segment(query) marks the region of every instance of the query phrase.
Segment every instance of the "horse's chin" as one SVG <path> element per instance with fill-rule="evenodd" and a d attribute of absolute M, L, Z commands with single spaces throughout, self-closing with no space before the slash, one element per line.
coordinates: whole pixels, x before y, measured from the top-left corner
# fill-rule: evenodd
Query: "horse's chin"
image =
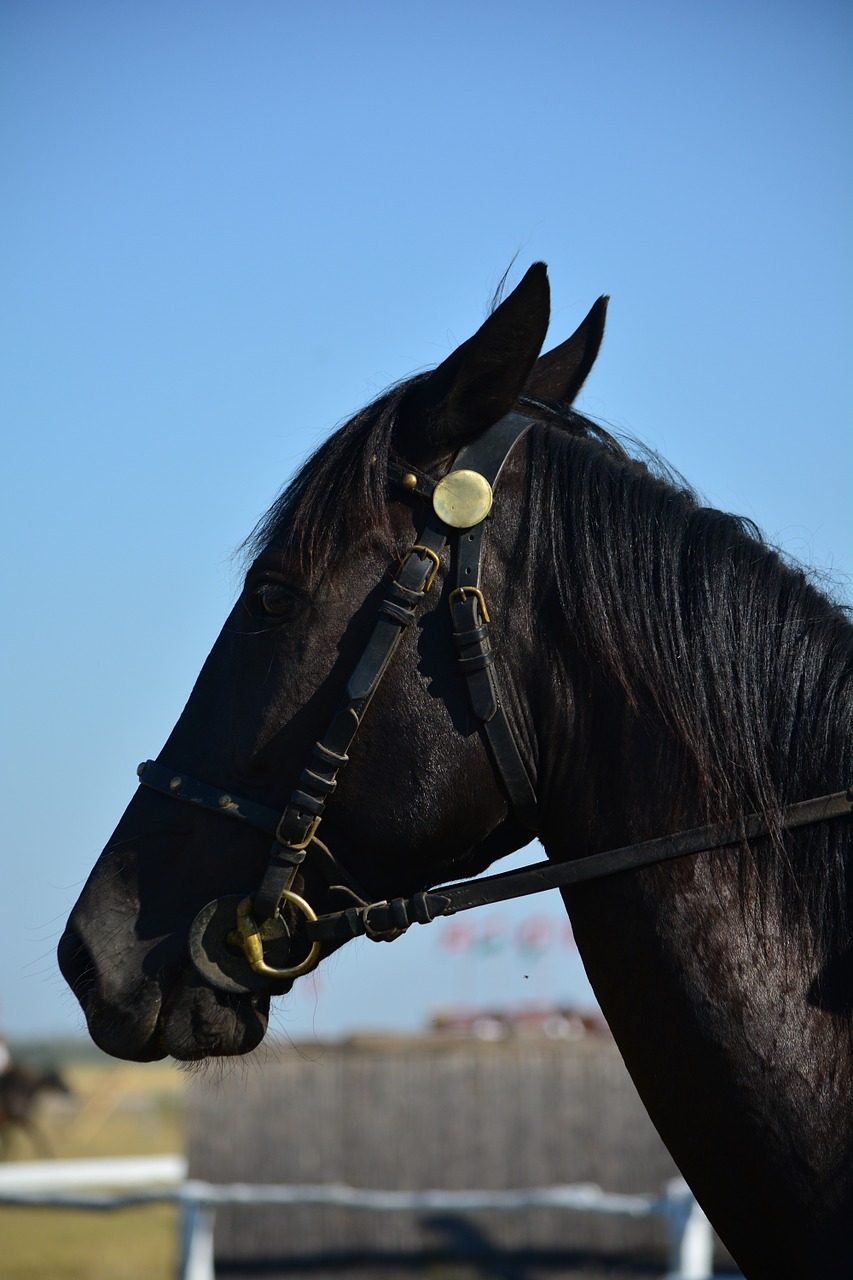
<path fill-rule="evenodd" d="M 100 1049 L 114 1057 L 135 1062 L 158 1061 L 170 1056 L 178 1061 L 189 1062 L 215 1057 L 244 1055 L 252 1051 L 261 1043 L 268 1028 L 269 997 L 260 995 L 234 997 L 215 991 L 194 977 L 186 977 L 162 1005 L 153 990 L 126 1011 L 97 1008 L 86 1010 L 89 1034 Z"/>
<path fill-rule="evenodd" d="M 153 1011 L 145 1007 L 145 1003 L 140 1001 L 139 1006 L 126 1012 L 114 1009 L 107 1011 L 97 1007 L 84 1008 L 89 1033 L 93 1041 L 103 1052 L 120 1059 L 137 1062 L 157 1061 L 167 1056 L 168 1051 L 162 1045 L 158 1027 L 159 1006 L 155 1006 Z"/>
<path fill-rule="evenodd" d="M 162 1051 L 161 1056 L 170 1055 L 177 1060 L 188 1062 L 214 1057 L 243 1055 L 252 1051 L 261 1043 L 268 1028 L 269 997 L 265 995 L 231 996 L 213 989 L 193 974 L 187 973 L 164 1005 L 158 1024 L 158 1039 Z"/>

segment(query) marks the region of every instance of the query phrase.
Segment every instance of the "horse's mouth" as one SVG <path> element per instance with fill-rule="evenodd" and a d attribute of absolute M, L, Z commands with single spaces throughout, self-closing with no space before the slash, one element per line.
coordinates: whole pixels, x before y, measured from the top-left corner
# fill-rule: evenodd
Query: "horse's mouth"
<path fill-rule="evenodd" d="M 187 1062 L 218 1056 L 234 1056 L 249 1053 L 259 1045 L 267 1031 L 269 1012 L 268 994 L 230 995 L 205 984 L 188 961 L 166 988 L 164 975 L 141 976 L 131 983 L 123 984 L 115 966 L 106 969 L 98 964 L 78 934 L 70 927 L 59 942 L 58 964 L 82 1008 L 92 1040 L 105 1052 L 117 1058 L 140 1062 L 159 1060 L 168 1056 Z"/>

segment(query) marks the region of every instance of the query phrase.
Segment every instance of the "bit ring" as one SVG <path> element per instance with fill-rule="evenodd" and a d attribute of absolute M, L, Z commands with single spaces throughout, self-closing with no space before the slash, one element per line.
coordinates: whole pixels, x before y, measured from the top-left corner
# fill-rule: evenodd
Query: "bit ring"
<path fill-rule="evenodd" d="M 263 954 L 263 942 L 259 927 L 251 913 L 252 897 L 246 897 L 237 907 L 237 927 L 241 947 L 253 971 L 264 976 L 280 979 L 294 978 L 302 975 L 314 968 L 320 956 L 321 944 L 314 940 L 307 956 L 299 964 L 283 968 L 276 968 L 267 964 Z M 306 900 L 291 890 L 286 889 L 281 892 L 279 910 L 283 902 L 291 902 L 300 910 L 309 922 L 317 921 L 317 914 Z"/>

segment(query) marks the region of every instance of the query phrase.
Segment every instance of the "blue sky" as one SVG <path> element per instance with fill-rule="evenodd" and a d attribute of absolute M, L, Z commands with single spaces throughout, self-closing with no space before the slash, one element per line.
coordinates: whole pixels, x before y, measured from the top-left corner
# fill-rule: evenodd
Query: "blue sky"
<path fill-rule="evenodd" d="M 481 323 L 495 285 L 516 254 L 513 282 L 537 258 L 549 262 L 554 306 L 549 345 L 568 335 L 600 292 L 613 295 L 607 339 L 580 406 L 661 451 L 713 504 L 751 516 L 787 552 L 815 567 L 841 598 L 851 600 L 850 453 L 850 12 L 837 0 L 745 0 L 702 5 L 604 0 L 594 6 L 533 0 L 523 5 L 439 0 L 427 8 L 384 3 L 188 0 L 127 3 L 7 0 L 0 13 L 0 133 L 4 194 L 0 208 L 4 586 L 4 891 L 0 912 L 0 1026 L 16 1034 L 76 1031 L 81 1020 L 55 969 L 52 950 L 77 891 L 133 790 L 135 763 L 160 749 L 240 584 L 235 549 L 303 457 L 329 430 L 393 380 L 436 363 Z M 561 936 L 539 957 L 514 944 L 518 927 L 535 914 L 560 922 L 560 902 L 536 903 L 496 919 L 506 943 L 451 954 L 435 925 L 387 948 L 355 943 L 278 1013 L 277 1027 L 294 1035 L 340 1033 L 356 1025 L 417 1027 L 436 1004 L 588 998 L 580 964 Z"/>

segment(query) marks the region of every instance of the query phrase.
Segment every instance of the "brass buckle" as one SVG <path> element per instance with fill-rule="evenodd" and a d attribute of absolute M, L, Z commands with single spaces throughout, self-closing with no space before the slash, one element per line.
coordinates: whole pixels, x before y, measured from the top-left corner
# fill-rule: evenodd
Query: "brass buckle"
<path fill-rule="evenodd" d="M 320 954 L 321 946 L 318 941 L 314 941 L 306 958 L 297 965 L 279 969 L 269 965 L 265 962 L 263 954 L 263 941 L 259 927 L 251 913 L 251 897 L 247 897 L 237 907 L 237 930 L 240 945 L 253 971 L 264 976 L 280 979 L 294 978 L 303 975 L 315 966 Z M 286 901 L 291 902 L 300 909 L 309 922 L 315 922 L 318 917 L 308 902 L 299 895 L 286 888 L 281 895 L 279 906 Z"/>
<path fill-rule="evenodd" d="M 470 586 L 461 586 L 452 590 L 447 601 L 452 612 L 453 605 L 456 599 L 460 599 L 464 602 L 467 594 L 471 594 L 477 598 L 479 604 L 483 622 L 487 624 L 491 621 L 482 591 L 478 588 Z"/>
<path fill-rule="evenodd" d="M 439 555 L 433 550 L 421 544 L 414 544 L 409 550 L 407 555 L 417 552 L 423 557 L 430 559 L 433 563 L 433 568 L 427 579 L 426 583 L 423 589 L 424 593 L 428 593 L 433 585 L 441 564 Z"/>
<path fill-rule="evenodd" d="M 313 820 L 306 836 L 302 842 L 293 842 L 283 839 L 280 833 L 281 823 L 283 820 L 284 815 L 282 815 L 275 833 L 275 837 L 276 841 L 286 848 L 296 851 L 302 851 L 307 849 L 313 839 L 320 824 L 322 815 L 317 815 Z"/>

